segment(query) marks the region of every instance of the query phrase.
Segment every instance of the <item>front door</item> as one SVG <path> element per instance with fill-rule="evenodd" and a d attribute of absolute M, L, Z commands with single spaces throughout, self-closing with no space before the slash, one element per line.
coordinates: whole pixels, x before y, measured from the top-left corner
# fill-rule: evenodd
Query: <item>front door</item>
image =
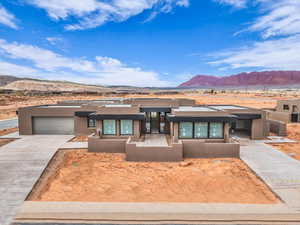
<path fill-rule="evenodd" d="M 299 117 L 298 119 L 299 115 L 298 113 L 292 113 L 291 116 L 291 122 L 298 122 L 298 121 Z"/>
<path fill-rule="evenodd" d="M 145 129 L 145 133 L 149 133 L 148 134 L 152 133 L 156 134 L 161 133 L 166 133 L 168 129 L 167 128 L 169 127 L 167 127 L 169 123 L 166 120 L 166 113 L 164 112 L 147 112 L 146 114 Z"/>

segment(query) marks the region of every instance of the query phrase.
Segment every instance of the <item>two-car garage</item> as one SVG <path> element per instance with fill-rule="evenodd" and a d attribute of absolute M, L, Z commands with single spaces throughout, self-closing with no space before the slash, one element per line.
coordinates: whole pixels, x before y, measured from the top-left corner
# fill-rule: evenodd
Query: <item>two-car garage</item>
<path fill-rule="evenodd" d="M 67 135 L 74 134 L 74 117 L 32 117 L 32 126 L 33 134 L 63 134 Z"/>

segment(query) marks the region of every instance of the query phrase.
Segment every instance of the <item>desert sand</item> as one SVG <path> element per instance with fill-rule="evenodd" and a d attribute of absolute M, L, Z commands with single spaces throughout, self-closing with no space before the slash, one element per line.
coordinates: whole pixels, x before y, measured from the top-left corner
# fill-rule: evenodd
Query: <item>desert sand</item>
<path fill-rule="evenodd" d="M 279 201 L 262 181 L 259 180 L 241 160 L 232 158 L 216 159 L 188 159 L 183 162 L 174 163 L 138 162 L 125 162 L 122 154 L 90 153 L 86 151 L 73 150 L 65 152 L 63 162 L 59 168 L 55 171 L 37 198 L 32 200 L 41 201 L 81 201 L 104 202 L 191 202 L 214 203 L 250 203 L 265 204 L 278 203 Z"/>
<path fill-rule="evenodd" d="M 276 144 L 272 144 L 272 146 L 273 146 L 279 150 L 287 154 L 295 159 L 300 160 L 300 124 L 298 123 L 294 123 L 292 124 L 288 124 L 287 128 L 288 132 L 288 136 L 287 136 L 289 139 L 297 141 L 296 143 L 290 143 Z"/>
<path fill-rule="evenodd" d="M 256 108 L 273 108 L 276 104 L 276 100 L 282 99 L 299 98 L 299 95 L 295 95 L 287 93 L 284 94 L 279 91 L 275 93 L 269 94 L 258 92 L 231 92 L 212 94 L 204 94 L 203 91 L 187 91 L 179 94 L 173 95 L 158 95 L 154 94 L 142 95 L 115 95 L 111 97 L 149 97 L 172 98 L 188 98 L 195 99 L 198 104 L 232 104 Z M 20 107 L 24 107 L 37 105 L 50 104 L 54 104 L 59 101 L 68 100 L 94 100 L 104 98 L 103 96 L 91 95 L 72 95 L 50 96 L 26 96 L 14 94 L 0 94 L 0 119 L 7 119 L 11 118 L 16 117 L 16 110 Z"/>

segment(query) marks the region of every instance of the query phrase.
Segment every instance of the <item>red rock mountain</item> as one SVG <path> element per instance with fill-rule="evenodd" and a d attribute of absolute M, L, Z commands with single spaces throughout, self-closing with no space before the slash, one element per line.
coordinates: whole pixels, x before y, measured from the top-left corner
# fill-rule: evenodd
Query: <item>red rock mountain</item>
<path fill-rule="evenodd" d="M 265 71 L 263 72 L 258 72 L 242 73 L 234 75 L 223 77 L 219 76 L 199 75 L 194 76 L 192 79 L 179 85 L 179 87 L 212 87 L 216 86 L 220 87 L 225 86 L 276 86 L 295 85 L 300 84 L 300 71 Z"/>

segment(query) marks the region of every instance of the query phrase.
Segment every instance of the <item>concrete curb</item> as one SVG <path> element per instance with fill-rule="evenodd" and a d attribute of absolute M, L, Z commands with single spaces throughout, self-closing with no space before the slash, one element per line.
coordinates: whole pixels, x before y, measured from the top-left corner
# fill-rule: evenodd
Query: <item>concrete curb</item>
<path fill-rule="evenodd" d="M 283 204 L 274 204 L 270 205 L 264 204 L 212 204 L 190 203 L 103 203 L 81 202 L 34 202 L 28 201 L 24 203 L 22 208 L 16 217 L 16 221 L 33 220 L 62 220 L 112 221 L 271 221 L 294 222 L 300 222 L 300 213 L 294 211 Z"/>

